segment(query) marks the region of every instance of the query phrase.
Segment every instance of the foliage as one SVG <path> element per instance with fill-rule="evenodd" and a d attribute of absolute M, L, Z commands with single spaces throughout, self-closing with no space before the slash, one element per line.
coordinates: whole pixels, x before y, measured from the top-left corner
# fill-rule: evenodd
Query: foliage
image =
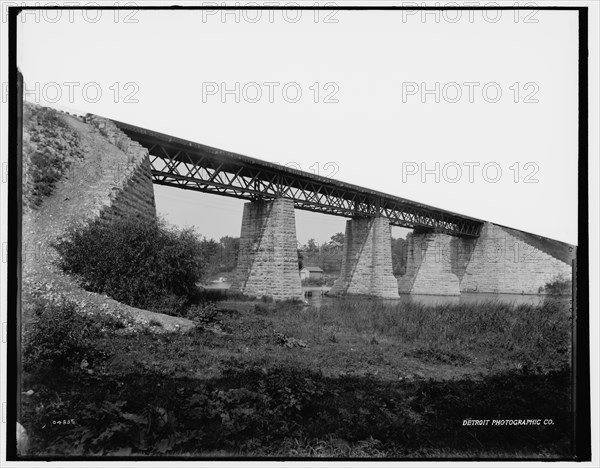
<path fill-rule="evenodd" d="M 200 455 L 217 450 L 232 454 L 293 456 L 303 452 L 317 455 L 354 453 L 360 456 L 426 456 L 429 451 L 485 451 L 510 454 L 518 450 L 536 454 L 541 450 L 567 455 L 569 445 L 569 374 L 563 371 L 540 375 L 527 375 L 514 371 L 474 380 L 393 382 L 363 377 L 331 378 L 305 368 L 271 367 L 231 359 L 224 367 L 222 377 L 208 380 L 178 378 L 152 373 L 121 375 L 85 376 L 77 381 L 78 394 L 70 393 L 66 383 L 50 382 L 32 396 L 24 414 L 25 427 L 31 427 L 38 453 L 78 455 L 177 455 L 183 452 Z M 461 425 L 464 419 L 510 419 L 551 418 L 554 424 L 529 427 L 502 426 L 470 427 Z M 76 415 L 75 424 L 43 431 L 42 426 L 63 418 L 65 414 Z"/>
<path fill-rule="evenodd" d="M 345 237 L 344 233 L 340 232 L 337 233 L 331 236 L 331 240 L 333 243 L 337 243 L 338 245 L 343 246 L 344 245 Z"/>
<path fill-rule="evenodd" d="M 29 104 L 24 107 L 24 140 L 23 144 L 25 177 L 24 194 L 24 200 L 27 205 L 34 208 L 40 206 L 44 198 L 53 193 L 57 182 L 65 176 L 73 161 L 83 158 L 83 151 L 76 133 L 69 126 L 63 122 L 55 110 Z"/>
<path fill-rule="evenodd" d="M 201 303 L 192 305 L 186 312 L 186 318 L 192 320 L 197 327 L 203 328 L 207 328 L 214 325 L 222 325 L 222 322 L 218 318 L 218 310 L 213 302 L 201 302 Z"/>
<path fill-rule="evenodd" d="M 23 339 L 23 348 L 24 368 L 29 369 L 35 366 L 63 367 L 78 366 L 83 362 L 91 363 L 103 358 L 105 353 L 97 347 L 96 343 L 102 332 L 102 323 L 79 312 L 76 304 L 63 299 L 62 301 L 54 303 L 43 300 L 37 299 L 27 306 L 31 307 L 31 320 L 28 324 Z"/>
<path fill-rule="evenodd" d="M 407 241 L 402 238 L 393 238 L 392 236 L 391 243 L 392 260 L 393 274 L 399 276 L 404 275 L 406 271 L 407 259 L 408 252 L 407 251 Z"/>
<path fill-rule="evenodd" d="M 306 245 L 302 247 L 301 252 L 302 259 L 301 260 L 302 266 L 306 265 L 311 266 L 317 266 L 328 272 L 339 272 L 341 268 L 342 257 L 344 241 L 344 233 L 338 233 L 331 236 L 331 241 L 324 243 L 319 246 L 314 239 L 309 239 Z"/>
<path fill-rule="evenodd" d="M 209 302 L 215 302 L 223 300 L 227 298 L 228 296 L 233 295 L 228 289 L 218 289 L 202 288 L 198 288 L 198 289 L 193 296 L 192 303 Z"/>
<path fill-rule="evenodd" d="M 572 282 L 561 275 L 558 275 L 554 280 L 545 284 L 543 288 L 543 292 L 547 294 L 557 296 L 566 295 L 570 296 L 572 293 Z"/>
<path fill-rule="evenodd" d="M 224 236 L 220 238 L 219 242 L 214 242 L 214 252 L 210 258 L 210 264 L 215 266 L 215 270 L 218 272 L 231 272 L 236 268 L 239 248 L 239 237 Z"/>
<path fill-rule="evenodd" d="M 203 251 L 204 265 L 203 278 L 208 278 L 216 275 L 221 272 L 221 267 L 219 258 L 221 249 L 221 245 L 217 242 L 212 239 L 203 238 L 201 242 Z"/>
<path fill-rule="evenodd" d="M 285 315 L 290 324 L 290 329 L 303 329 L 308 334 L 312 328 L 317 327 L 319 339 L 326 340 L 331 335 L 327 330 L 344 330 L 348 333 L 376 336 L 397 341 L 410 348 L 409 355 L 432 362 L 463 364 L 471 360 L 466 352 L 484 354 L 495 353 L 493 362 L 497 362 L 500 357 L 519 364 L 524 369 L 538 372 L 557 368 L 570 362 L 570 318 L 567 312 L 569 306 L 563 302 L 546 301 L 541 305 L 514 305 L 492 301 L 481 303 L 431 306 L 413 302 L 403 303 L 339 298 L 332 302 L 300 312 L 290 309 L 279 309 L 276 313 Z"/>
<path fill-rule="evenodd" d="M 61 266 L 67 273 L 75 275 L 86 290 L 106 294 L 114 299 L 132 306 L 174 315 L 180 315 L 196 293 L 196 283 L 200 281 L 205 270 L 207 254 L 211 247 L 207 241 L 200 240 L 192 229 L 179 230 L 167 227 L 163 221 L 148 220 L 139 218 L 124 218 L 107 223 L 99 219 L 87 225 L 75 226 L 68 230 L 64 237 L 56 242 L 55 247 L 61 256 Z"/>
<path fill-rule="evenodd" d="M 302 340 L 292 337 L 290 337 L 283 333 L 277 332 L 279 333 L 275 333 L 275 342 L 280 346 L 288 348 L 293 348 L 297 347 L 301 348 L 305 348 L 308 346 L 306 341 Z"/>
<path fill-rule="evenodd" d="M 91 375 L 71 368 L 51 378 L 34 372 L 26 376 L 24 388 L 36 391 L 24 398 L 22 422 L 34 439 L 36 453 L 76 455 L 259 456 L 453 457 L 460 456 L 543 458 L 569 456 L 570 428 L 569 318 L 564 307 L 519 306 L 496 303 L 439 306 L 355 299 L 308 307 L 287 303 L 236 302 L 240 311 L 219 308 L 204 302 L 193 308 L 203 331 L 221 323 L 231 330 L 226 334 L 211 333 L 107 335 L 97 341 L 112 350 L 111 365 Z M 464 419 L 516 419 L 552 419 L 552 425 L 529 426 L 464 426 Z M 75 415 L 75 423 L 60 427 L 51 422 Z M 486 370 L 486 360 L 503 365 Z M 233 302 L 219 304 L 235 308 Z"/>

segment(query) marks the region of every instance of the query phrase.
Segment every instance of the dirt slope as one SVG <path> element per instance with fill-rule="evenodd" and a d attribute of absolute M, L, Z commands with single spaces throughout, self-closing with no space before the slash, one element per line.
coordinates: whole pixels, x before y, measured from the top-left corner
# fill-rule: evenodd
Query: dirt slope
<path fill-rule="evenodd" d="M 111 144 L 94 128 L 76 117 L 58 113 L 59 118 L 77 134 L 84 156 L 84 160 L 72 161 L 65 178 L 56 185 L 53 193 L 36 209 L 28 209 L 23 215 L 23 302 L 25 306 L 31 294 L 38 294 L 53 300 L 66 297 L 78 303 L 83 310 L 91 312 L 101 311 L 122 317 L 127 324 L 127 329 L 150 326 L 155 331 L 185 330 L 192 327 L 192 322 L 186 319 L 164 315 L 127 306 L 102 295 L 91 293 L 79 288 L 75 280 L 67 276 L 56 266 L 57 254 L 50 244 L 61 236 L 69 226 L 97 216 L 101 208 L 109 203 L 111 190 L 124 182 L 123 175 L 119 170 L 126 156 L 121 150 Z M 24 121 L 24 139 L 26 152 L 34 130 Z M 24 322 L 27 322 L 27 307 L 24 307 Z M 55 138 L 61 138 L 59 129 Z"/>

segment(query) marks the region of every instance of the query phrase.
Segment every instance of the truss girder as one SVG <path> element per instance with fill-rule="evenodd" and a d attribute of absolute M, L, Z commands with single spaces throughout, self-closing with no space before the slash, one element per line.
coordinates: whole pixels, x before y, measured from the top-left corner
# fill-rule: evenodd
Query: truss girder
<path fill-rule="evenodd" d="M 482 229 L 483 221 L 350 184 L 222 150 L 128 124 L 123 122 L 112 121 L 131 138 L 149 150 L 153 181 L 156 184 L 181 188 L 249 200 L 270 199 L 281 197 L 292 199 L 297 209 L 307 210 L 345 217 L 367 217 L 386 216 L 392 225 L 459 236 L 477 237 Z"/>
<path fill-rule="evenodd" d="M 185 150 L 169 148 L 159 144 L 147 145 L 150 149 L 150 158 L 153 180 L 156 184 L 181 188 L 249 200 L 270 199 L 281 197 L 292 199 L 297 209 L 307 210 L 345 217 L 374 217 L 380 215 L 387 217 L 394 226 L 423 229 L 458 236 L 478 236 L 481 228 L 481 222 L 426 207 L 397 202 L 391 198 L 379 197 L 368 192 L 362 193 L 357 190 L 350 190 L 319 180 L 312 180 L 308 173 L 287 174 L 270 167 L 254 167 L 250 164 L 225 162 L 217 155 L 192 155 Z"/>

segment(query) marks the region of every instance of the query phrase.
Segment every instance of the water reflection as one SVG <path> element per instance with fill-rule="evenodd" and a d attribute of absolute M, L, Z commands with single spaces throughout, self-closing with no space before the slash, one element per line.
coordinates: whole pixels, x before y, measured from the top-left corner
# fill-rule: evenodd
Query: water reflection
<path fill-rule="evenodd" d="M 401 294 L 399 299 L 377 299 L 365 297 L 357 297 L 356 301 L 368 301 L 377 300 L 390 305 L 399 304 L 417 303 L 429 306 L 469 304 L 487 302 L 495 302 L 514 305 L 514 306 L 523 305 L 540 306 L 548 296 L 542 295 L 497 294 L 491 293 L 463 293 L 459 296 L 417 295 Z M 309 304 L 317 307 L 335 302 L 338 298 L 329 296 L 317 289 L 305 289 L 305 298 Z M 571 298 L 562 296 L 556 300 L 567 303 Z"/>
<path fill-rule="evenodd" d="M 495 302 L 514 305 L 523 305 L 540 306 L 548 296 L 544 295 L 497 294 L 491 293 L 463 293 L 459 296 L 415 295 L 401 294 L 399 299 L 380 299 L 365 297 L 357 297 L 356 301 L 371 301 L 376 300 L 393 305 L 398 304 L 416 303 L 429 306 L 469 304 L 488 302 Z M 331 304 L 340 299 L 335 297 L 327 296 L 328 287 L 303 287 L 304 295 L 309 304 L 316 307 L 326 304 Z M 227 282 L 215 282 L 204 286 L 208 290 L 228 290 L 231 284 Z M 553 299 L 561 302 L 569 303 L 571 297 L 565 296 L 561 296 Z"/>

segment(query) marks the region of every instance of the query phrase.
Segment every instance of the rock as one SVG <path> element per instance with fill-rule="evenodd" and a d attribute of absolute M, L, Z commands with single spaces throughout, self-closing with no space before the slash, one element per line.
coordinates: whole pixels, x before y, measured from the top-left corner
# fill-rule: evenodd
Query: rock
<path fill-rule="evenodd" d="M 30 444 L 29 437 L 24 427 L 17 421 L 16 427 L 17 433 L 17 452 L 22 455 L 26 454 L 28 452 Z"/>

